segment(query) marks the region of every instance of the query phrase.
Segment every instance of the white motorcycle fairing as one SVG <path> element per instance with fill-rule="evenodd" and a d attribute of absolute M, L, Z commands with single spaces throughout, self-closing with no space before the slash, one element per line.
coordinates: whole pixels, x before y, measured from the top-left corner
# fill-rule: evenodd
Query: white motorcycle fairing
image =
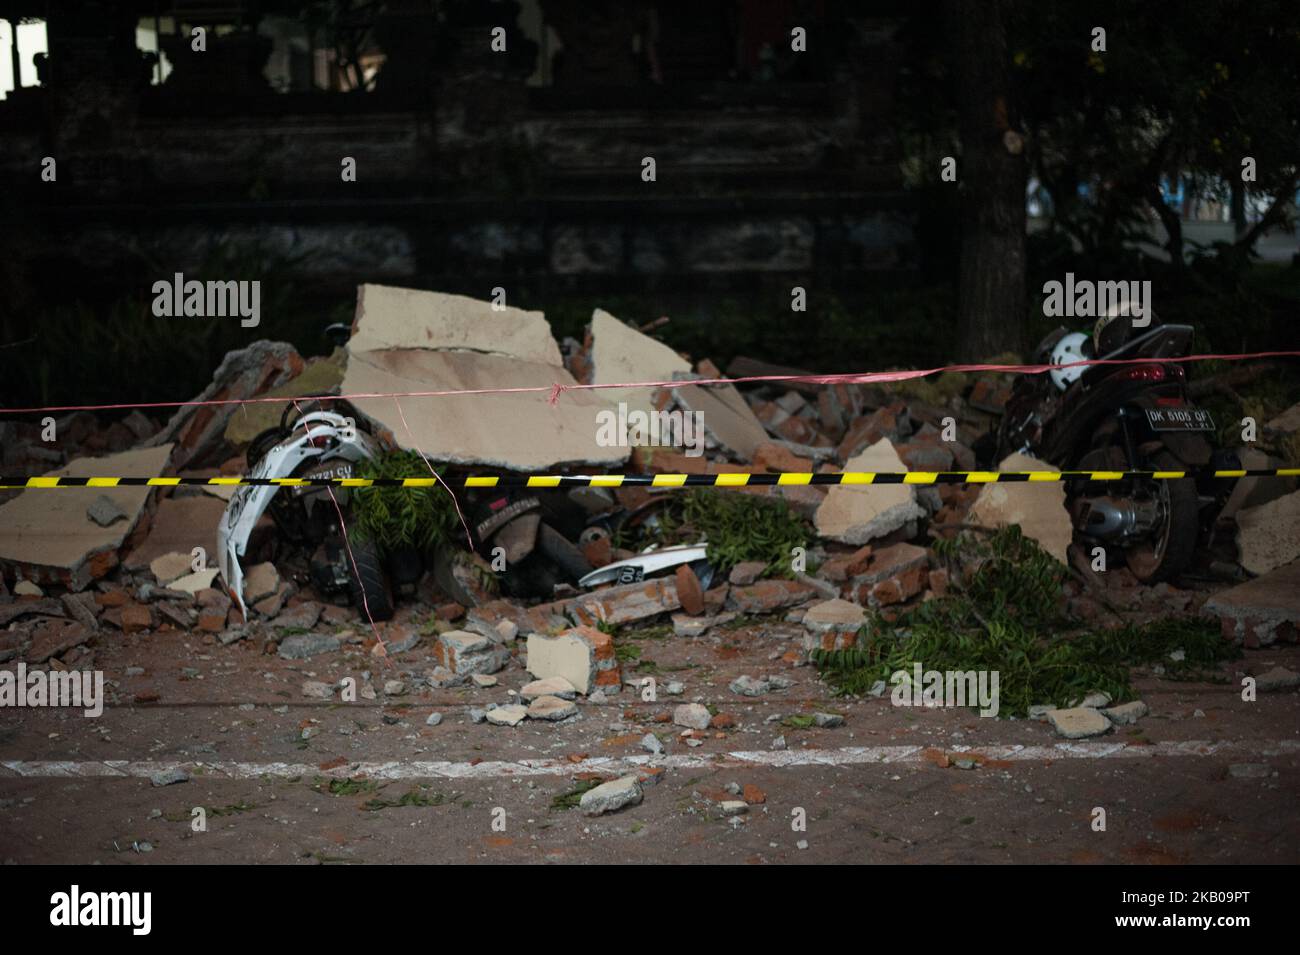
<path fill-rule="evenodd" d="M 339 459 L 356 462 L 371 458 L 378 452 L 377 446 L 369 436 L 358 430 L 353 420 L 329 411 L 315 411 L 298 418 L 288 438 L 271 449 L 258 461 L 248 477 L 256 479 L 294 477 L 305 462 L 315 459 Z M 244 556 L 251 532 L 281 486 L 239 485 L 229 502 L 218 527 L 218 565 L 227 589 L 247 618 L 243 592 L 243 575 L 240 559 Z"/>

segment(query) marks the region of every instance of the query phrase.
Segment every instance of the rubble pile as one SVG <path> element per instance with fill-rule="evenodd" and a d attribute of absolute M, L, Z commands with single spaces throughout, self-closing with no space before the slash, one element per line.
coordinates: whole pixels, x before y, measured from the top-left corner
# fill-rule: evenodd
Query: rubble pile
<path fill-rule="evenodd" d="M 1074 573 L 1061 597 L 1080 619 L 1102 622 L 1117 608 L 1141 615 L 1209 613 L 1222 621 L 1224 637 L 1253 646 L 1296 637 L 1300 619 L 1300 490 L 1243 482 L 1227 513 L 1235 520 L 1240 565 L 1258 578 L 1221 593 L 1139 585 L 1123 568 L 1096 574 L 1073 543 L 1061 485 L 789 485 L 718 491 L 783 501 L 809 524 L 805 568 L 744 559 L 706 581 L 686 562 L 640 580 L 562 588 L 542 602 L 507 599 L 483 584 L 495 571 L 479 556 L 444 560 L 420 579 L 392 622 L 372 628 L 363 610 L 320 592 L 297 564 L 263 562 L 245 568 L 245 617 L 215 568 L 216 531 L 230 488 L 118 488 L 10 493 L 0 506 L 0 662 L 16 659 L 57 668 L 89 666 L 96 640 L 123 634 L 194 632 L 298 661 L 354 645 L 396 654 L 424 645 L 434 663 L 421 679 L 431 688 L 489 684 L 508 667 L 530 678 L 515 700 L 481 714 L 493 725 L 564 721 L 578 713 L 575 698 L 618 693 L 626 683 L 610 633 L 621 627 L 663 623 L 681 638 L 701 637 L 740 618 L 773 615 L 802 629 L 803 641 L 779 661 L 802 665 L 811 651 L 851 648 L 871 614 L 891 619 L 901 610 L 947 593 L 951 582 L 931 546 L 967 526 L 1015 525 Z M 583 341 L 557 345 L 542 314 L 438 293 L 365 285 L 347 350 L 307 362 L 287 344 L 261 341 L 228 355 L 203 393 L 162 423 L 136 411 L 106 427 L 85 411 L 57 419 L 57 442 L 46 442 L 31 421 L 0 423 L 4 471 L 78 476 L 244 474 L 248 445 L 288 404 L 212 405 L 201 402 L 321 394 L 407 393 L 650 382 L 639 389 L 566 390 L 554 402 L 537 393 L 355 400 L 381 444 L 420 451 L 432 464 L 513 472 L 617 470 L 701 474 L 974 469 L 978 441 L 994 427 L 1009 394 L 1005 376 L 950 376 L 889 390 L 874 386 L 701 386 L 692 382 L 722 375 L 709 360 L 693 362 L 601 309 L 596 311 Z M 698 443 L 603 442 L 597 424 L 600 412 L 666 414 L 701 422 Z M 1131 710 L 1083 707 L 1047 715 L 1070 738 L 1129 720 Z M 638 556 L 605 537 L 574 543 L 594 569 Z M 618 780 L 583 796 L 584 806 L 635 803 L 637 781 Z M 610 503 L 631 512 L 669 490 L 619 487 Z M 691 731 L 708 729 L 714 718 L 683 703 L 672 720 Z M 983 467 L 1032 471 L 1048 465 L 1016 454 Z M 1299 405 L 1266 426 L 1289 434 L 1300 431 Z M 776 676 L 742 684 L 740 694 L 779 684 Z M 742 359 L 747 373 L 772 371 Z"/>

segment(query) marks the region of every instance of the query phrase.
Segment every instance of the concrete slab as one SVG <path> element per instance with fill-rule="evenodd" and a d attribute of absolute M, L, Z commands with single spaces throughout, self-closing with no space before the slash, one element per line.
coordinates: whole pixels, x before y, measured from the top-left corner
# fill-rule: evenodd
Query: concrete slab
<path fill-rule="evenodd" d="M 1065 489 L 1060 482 L 1046 483 L 989 484 L 984 486 L 968 514 L 969 523 L 991 527 L 1019 525 L 1023 534 L 1037 542 L 1041 548 L 1065 565 L 1068 561 L 1067 550 L 1073 538 L 1072 522 L 1065 506 Z M 1030 456 L 1017 453 L 1006 457 L 998 466 L 998 471 L 1058 471 L 1054 467 Z"/>
<path fill-rule="evenodd" d="M 1219 619 L 1226 637 L 1251 646 L 1269 645 L 1282 636 L 1294 636 L 1300 629 L 1300 561 L 1294 561 L 1267 574 L 1214 595 L 1204 606 L 1204 612 Z"/>
<path fill-rule="evenodd" d="M 629 458 L 629 448 L 599 446 L 597 413 L 610 407 L 604 398 L 590 391 L 565 393 L 556 404 L 549 403 L 546 393 L 474 395 L 401 399 L 401 414 L 393 398 L 357 398 L 355 406 L 390 432 L 400 447 L 417 448 L 433 459 L 444 462 L 509 468 L 524 471 L 545 469 L 569 462 L 619 466 Z M 343 385 L 345 394 L 424 392 L 575 384 L 573 377 L 562 367 L 478 352 L 405 349 L 351 353 Z"/>
<path fill-rule="evenodd" d="M 690 374 L 691 365 L 668 346 L 634 329 L 602 309 L 596 309 L 592 315 L 590 360 L 592 368 L 592 384 L 606 384 L 653 380 L 662 381 L 672 380 L 676 374 Z M 653 400 L 654 389 L 611 389 L 605 394 L 612 403 L 625 402 L 629 410 L 654 411 Z"/>
<path fill-rule="evenodd" d="M 1237 542 L 1242 566 L 1252 574 L 1266 574 L 1300 557 L 1300 491 L 1296 491 L 1256 507 L 1244 508 L 1235 515 L 1238 527 Z"/>
<path fill-rule="evenodd" d="M 914 485 L 895 484 L 891 485 L 839 485 L 832 487 L 816 512 L 815 523 L 819 535 L 846 543 L 860 545 L 893 532 L 925 514 L 924 510 L 916 503 Z M 906 469 L 889 439 L 882 439 L 845 463 L 845 472 L 894 472 Z"/>
<path fill-rule="evenodd" d="M 452 349 L 506 355 L 527 361 L 559 366 L 563 361 L 543 313 L 510 307 L 495 308 L 491 302 L 437 292 L 369 284 L 359 286 L 356 312 L 348 348 L 350 355 L 365 351 L 395 349 Z"/>
<path fill-rule="evenodd" d="M 59 581 L 73 590 L 80 590 L 118 564 L 118 550 L 139 521 L 151 490 L 145 486 L 78 490 L 30 489 L 0 506 L 0 565 L 22 569 L 24 578 L 41 582 Z M 153 476 L 162 473 L 173 447 L 167 444 L 98 458 L 79 458 L 44 476 Z M 127 520 L 101 527 L 87 515 L 87 494 L 103 494 L 128 515 Z"/>
<path fill-rule="evenodd" d="M 184 497 L 171 496 L 160 499 L 144 540 L 122 560 L 127 570 L 138 570 L 148 566 L 156 559 L 173 551 L 190 555 L 194 547 L 203 547 L 210 557 L 215 558 L 217 527 L 226 505 L 219 499 L 202 495 L 192 495 Z"/>

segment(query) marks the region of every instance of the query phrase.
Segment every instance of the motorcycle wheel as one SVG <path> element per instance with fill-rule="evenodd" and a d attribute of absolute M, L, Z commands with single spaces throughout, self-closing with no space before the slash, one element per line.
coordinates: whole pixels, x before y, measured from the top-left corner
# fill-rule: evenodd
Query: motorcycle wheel
<path fill-rule="evenodd" d="M 544 522 L 539 525 L 536 544 L 538 551 L 560 568 L 566 576 L 575 582 L 591 572 L 592 568 L 580 549 Z"/>
<path fill-rule="evenodd" d="M 349 546 L 352 568 L 352 574 L 349 580 L 349 591 L 354 607 L 361 613 L 376 621 L 390 620 L 394 612 L 392 589 L 380 554 L 373 542 L 362 540 L 353 540 Z"/>
<path fill-rule="evenodd" d="M 1189 566 L 1193 558 L 1199 534 L 1199 502 L 1194 479 L 1157 480 L 1157 494 L 1164 513 L 1163 523 L 1151 540 L 1125 549 L 1125 560 L 1129 569 L 1139 581 L 1150 584 L 1174 579 Z M 1150 463 L 1154 470 L 1184 470 L 1184 465 L 1168 452 L 1159 452 Z"/>

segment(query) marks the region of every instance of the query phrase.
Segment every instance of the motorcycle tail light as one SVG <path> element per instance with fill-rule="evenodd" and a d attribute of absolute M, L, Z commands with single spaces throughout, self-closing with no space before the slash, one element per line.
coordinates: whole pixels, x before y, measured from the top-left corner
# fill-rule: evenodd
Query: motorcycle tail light
<path fill-rule="evenodd" d="M 1181 397 L 1162 397 L 1156 399 L 1156 405 L 1164 407 L 1182 407 L 1185 403 Z"/>
<path fill-rule="evenodd" d="M 1167 375 L 1165 369 L 1162 365 L 1154 364 L 1134 366 L 1121 374 L 1125 380 L 1136 381 L 1163 381 Z"/>

